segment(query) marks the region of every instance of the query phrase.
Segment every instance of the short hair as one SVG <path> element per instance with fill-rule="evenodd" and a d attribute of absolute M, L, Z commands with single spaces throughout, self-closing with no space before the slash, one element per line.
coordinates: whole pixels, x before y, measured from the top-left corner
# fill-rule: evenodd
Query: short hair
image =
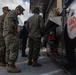
<path fill-rule="evenodd" d="M 24 21 L 24 25 L 25 25 L 27 21 Z"/>
<path fill-rule="evenodd" d="M 37 5 L 35 8 L 34 6 L 33 13 L 39 12 L 37 11 L 40 11 L 40 9 Z"/>

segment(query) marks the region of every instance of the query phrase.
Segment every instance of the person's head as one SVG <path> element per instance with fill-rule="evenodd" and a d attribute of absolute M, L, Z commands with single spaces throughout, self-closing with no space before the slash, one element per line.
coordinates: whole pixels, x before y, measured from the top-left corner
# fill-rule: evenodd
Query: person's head
<path fill-rule="evenodd" d="M 6 6 L 2 8 L 3 14 L 5 15 L 10 11 L 12 11 L 7 7 L 9 6 Z"/>
<path fill-rule="evenodd" d="M 23 27 L 26 27 L 26 22 L 28 21 L 24 21 L 24 23 Z"/>
<path fill-rule="evenodd" d="M 40 8 L 38 7 L 34 7 L 33 13 L 39 14 L 40 12 Z"/>
<path fill-rule="evenodd" d="M 25 11 L 25 9 L 20 5 L 18 5 L 15 10 L 15 11 L 17 15 L 21 15 L 22 14 L 23 16 L 23 11 Z"/>
<path fill-rule="evenodd" d="M 27 21 L 24 21 L 24 25 L 25 25 Z"/>

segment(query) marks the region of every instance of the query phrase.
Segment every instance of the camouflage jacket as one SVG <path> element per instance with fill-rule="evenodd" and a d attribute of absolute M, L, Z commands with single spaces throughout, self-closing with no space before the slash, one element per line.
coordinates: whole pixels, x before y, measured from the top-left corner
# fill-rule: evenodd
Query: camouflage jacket
<path fill-rule="evenodd" d="M 44 33 L 45 27 L 43 20 L 43 18 L 37 14 L 35 14 L 29 18 L 26 24 L 26 26 L 28 33 L 28 37 L 33 38 L 41 38 L 42 34 Z"/>
<path fill-rule="evenodd" d="M 5 16 L 3 15 L 1 15 L 0 18 L 0 37 L 3 37 L 3 30 L 4 20 Z"/>
<path fill-rule="evenodd" d="M 17 30 L 18 24 L 18 20 L 17 15 L 14 10 L 13 10 L 9 12 L 6 16 L 4 20 L 3 33 L 3 35 L 4 37 L 8 35 L 9 34 L 17 35 L 18 34 Z"/>

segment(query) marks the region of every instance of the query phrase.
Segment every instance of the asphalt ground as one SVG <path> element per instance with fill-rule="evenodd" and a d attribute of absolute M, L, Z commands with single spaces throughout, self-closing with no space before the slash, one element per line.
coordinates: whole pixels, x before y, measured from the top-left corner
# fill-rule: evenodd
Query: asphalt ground
<path fill-rule="evenodd" d="M 39 58 L 38 62 L 43 65 L 41 66 L 43 67 L 36 67 L 28 66 L 27 64 L 28 58 L 26 57 L 21 57 L 21 50 L 19 53 L 18 59 L 16 63 L 16 65 L 20 70 L 21 68 L 21 73 L 8 73 L 6 70 L 6 66 L 5 68 L 1 67 L 0 68 L 0 75 L 67 75 L 63 70 L 57 63 L 53 61 L 53 59 L 47 56 L 46 53 L 46 49 L 44 48 L 42 49 L 41 49 Z M 28 54 L 29 49 L 27 47 L 26 52 Z"/>

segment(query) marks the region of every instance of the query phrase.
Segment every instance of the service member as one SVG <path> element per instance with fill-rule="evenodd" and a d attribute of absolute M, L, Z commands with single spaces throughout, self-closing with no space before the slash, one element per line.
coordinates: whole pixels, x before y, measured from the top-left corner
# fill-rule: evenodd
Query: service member
<path fill-rule="evenodd" d="M 18 17 L 16 16 L 23 14 L 23 12 L 25 9 L 20 5 L 19 5 L 14 9 L 16 10 L 13 10 L 6 15 L 8 16 L 5 17 L 3 29 L 3 35 L 5 40 L 6 48 L 6 60 L 7 66 L 6 67 L 8 72 L 14 73 L 18 73 L 22 71 L 18 69 L 15 65 L 16 60 L 17 60 L 19 49 L 19 38 L 17 34 L 18 34 L 17 28 L 18 26 Z"/>
<path fill-rule="evenodd" d="M 4 14 L 0 15 L 0 67 L 5 67 L 6 66 L 5 57 L 6 49 L 5 42 L 3 36 L 3 31 L 4 19 L 7 14 L 10 10 L 8 7 L 9 6 L 6 6 L 2 8 L 3 13 Z"/>
<path fill-rule="evenodd" d="M 43 28 L 45 28 L 44 25 L 43 19 L 42 16 L 39 15 L 40 11 L 40 8 L 39 7 L 35 7 L 33 13 L 35 14 L 29 18 L 26 24 L 26 27 L 28 31 L 28 36 L 29 40 L 28 44 L 29 42 L 29 53 L 28 60 L 29 58 L 28 63 L 28 65 L 32 65 L 34 67 L 38 67 L 42 65 L 37 62 L 38 61 L 39 51 L 40 53 L 41 42 L 41 38 L 43 34 L 45 29 Z"/>

